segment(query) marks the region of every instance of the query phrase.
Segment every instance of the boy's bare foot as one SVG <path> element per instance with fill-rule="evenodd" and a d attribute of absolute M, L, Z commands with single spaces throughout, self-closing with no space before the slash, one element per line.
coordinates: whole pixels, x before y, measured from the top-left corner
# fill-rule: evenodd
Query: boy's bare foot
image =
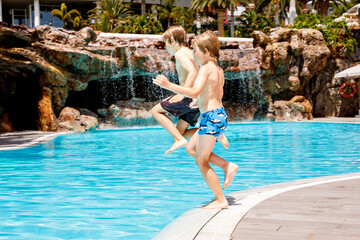
<path fill-rule="evenodd" d="M 177 149 L 181 147 L 182 147 L 186 146 L 187 142 L 187 141 L 188 140 L 184 139 L 180 141 L 175 141 L 175 142 L 171 147 L 170 149 L 165 152 L 165 155 L 169 155 L 167 154 L 171 153 Z"/>
<path fill-rule="evenodd" d="M 224 209 L 228 208 L 228 202 L 226 199 L 223 201 L 215 200 L 210 203 L 207 205 L 201 208 L 206 209 Z"/>
<path fill-rule="evenodd" d="M 230 185 L 233 180 L 234 177 L 238 169 L 238 165 L 230 162 L 226 170 L 224 170 L 225 176 L 224 182 L 223 189 L 226 189 L 227 186 Z"/>
<path fill-rule="evenodd" d="M 228 149 L 229 145 L 229 144 L 228 140 L 224 134 L 223 134 L 219 136 L 218 141 L 225 149 Z"/>

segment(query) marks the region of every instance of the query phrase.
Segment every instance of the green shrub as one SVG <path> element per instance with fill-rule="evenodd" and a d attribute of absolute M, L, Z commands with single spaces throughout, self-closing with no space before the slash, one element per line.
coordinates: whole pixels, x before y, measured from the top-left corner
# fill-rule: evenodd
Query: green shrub
<path fill-rule="evenodd" d="M 258 14 L 253 11 L 249 10 L 247 10 L 238 18 L 236 20 L 240 21 L 240 26 L 235 26 L 235 31 L 234 33 L 235 37 L 242 37 L 246 38 L 253 37 L 253 31 L 258 30 L 263 31 L 261 32 L 267 33 L 271 30 L 270 29 L 275 27 L 275 23 L 267 18 L 262 14 Z"/>
<path fill-rule="evenodd" d="M 333 53 L 337 52 L 341 54 L 342 52 L 346 55 L 349 55 L 356 51 L 357 44 L 356 40 L 351 36 L 351 29 L 346 25 L 345 21 L 334 22 L 334 16 L 329 16 L 324 19 L 319 15 L 311 14 L 301 14 L 296 18 L 292 27 L 298 29 L 310 28 L 319 30 L 323 34 L 325 42 L 330 49 Z"/>
<path fill-rule="evenodd" d="M 126 20 L 120 24 L 115 28 L 113 32 L 129 33 L 140 34 L 160 34 L 163 32 L 163 28 L 160 22 L 155 20 L 154 16 L 152 14 L 148 16 L 135 15 L 131 17 L 126 18 Z"/>

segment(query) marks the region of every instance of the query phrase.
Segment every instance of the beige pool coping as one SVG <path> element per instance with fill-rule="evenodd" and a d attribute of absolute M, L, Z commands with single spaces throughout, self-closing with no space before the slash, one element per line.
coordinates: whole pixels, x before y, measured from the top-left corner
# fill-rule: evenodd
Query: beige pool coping
<path fill-rule="evenodd" d="M 332 238 L 328 236 L 325 238 L 313 238 L 310 232 L 306 238 L 292 238 L 285 234 L 285 238 L 276 238 L 270 237 L 271 235 L 267 225 L 262 229 L 260 224 L 252 223 L 260 228 L 252 231 L 246 227 L 243 232 L 242 227 L 247 220 L 247 216 L 254 211 L 262 204 L 268 203 L 277 197 L 293 193 L 301 189 L 310 189 L 316 186 L 328 186 L 333 183 L 344 183 L 344 188 L 360 178 L 360 172 L 349 174 L 305 179 L 266 186 L 232 193 L 227 195 L 228 200 L 230 204 L 228 209 L 220 210 L 204 210 L 200 207 L 189 210 L 169 224 L 156 235 L 152 240 L 211 240 L 244 239 L 248 240 L 257 239 L 285 239 L 289 240 L 294 239 L 339 239 L 343 240 L 348 239 L 360 239 L 360 232 L 353 238 L 348 238 L 344 235 L 336 235 L 337 238 Z M 5 133 L 0 133 L 0 150 L 8 150 L 24 148 L 44 143 L 58 136 L 67 133 L 61 133 L 33 131 L 21 131 L 23 132 Z M 316 118 L 306 122 L 353 123 L 360 123 L 360 118 Z M 360 229 L 360 207 L 355 216 L 359 225 L 357 229 Z M 300 215 L 298 219 L 292 219 L 301 227 L 302 219 Z M 324 201 L 319 207 L 329 208 Z M 327 220 L 327 213 L 325 210 L 323 219 Z M 248 234 L 246 238 L 240 237 L 242 233 Z M 298 206 L 302 206 L 301 197 L 298 201 Z M 360 193 L 360 183 L 355 190 Z M 319 227 L 325 227 L 326 221 L 319 225 Z M 293 229 L 287 233 L 294 233 Z M 264 220 L 258 219 L 259 223 Z M 257 211 L 261 214 L 261 209 Z M 348 224 L 344 221 L 343 225 Z M 360 199 L 354 198 L 354 201 Z M 275 213 L 278 210 L 274 208 Z M 266 214 L 271 215 L 268 211 Z M 332 192 L 336 191 L 336 187 Z"/>

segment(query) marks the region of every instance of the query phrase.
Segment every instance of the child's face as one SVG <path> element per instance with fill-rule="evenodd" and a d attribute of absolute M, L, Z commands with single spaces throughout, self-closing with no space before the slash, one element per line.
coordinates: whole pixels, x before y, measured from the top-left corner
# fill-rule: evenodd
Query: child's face
<path fill-rule="evenodd" d="M 195 62 L 200 66 L 202 66 L 206 61 L 208 53 L 208 51 L 205 52 L 205 53 L 195 44 L 193 49 L 194 53 Z"/>
<path fill-rule="evenodd" d="M 168 53 L 172 56 L 174 56 L 177 50 L 177 49 L 175 41 L 172 41 L 171 43 L 167 40 L 165 40 L 165 47 Z"/>

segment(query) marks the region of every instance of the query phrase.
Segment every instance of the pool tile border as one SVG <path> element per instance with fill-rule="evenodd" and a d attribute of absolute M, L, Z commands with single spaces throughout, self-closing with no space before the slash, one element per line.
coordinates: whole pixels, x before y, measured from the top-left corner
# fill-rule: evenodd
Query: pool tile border
<path fill-rule="evenodd" d="M 329 183 L 360 178 L 360 173 L 349 173 L 351 174 L 346 174 L 322 177 L 311 178 L 276 184 L 266 186 L 232 193 L 227 195 L 230 204 L 228 209 L 220 210 L 204 210 L 199 207 L 189 210 L 168 225 L 153 238 L 153 240 L 222 240 L 231 239 L 237 226 L 246 213 L 258 204 L 274 196 L 293 190 Z"/>

